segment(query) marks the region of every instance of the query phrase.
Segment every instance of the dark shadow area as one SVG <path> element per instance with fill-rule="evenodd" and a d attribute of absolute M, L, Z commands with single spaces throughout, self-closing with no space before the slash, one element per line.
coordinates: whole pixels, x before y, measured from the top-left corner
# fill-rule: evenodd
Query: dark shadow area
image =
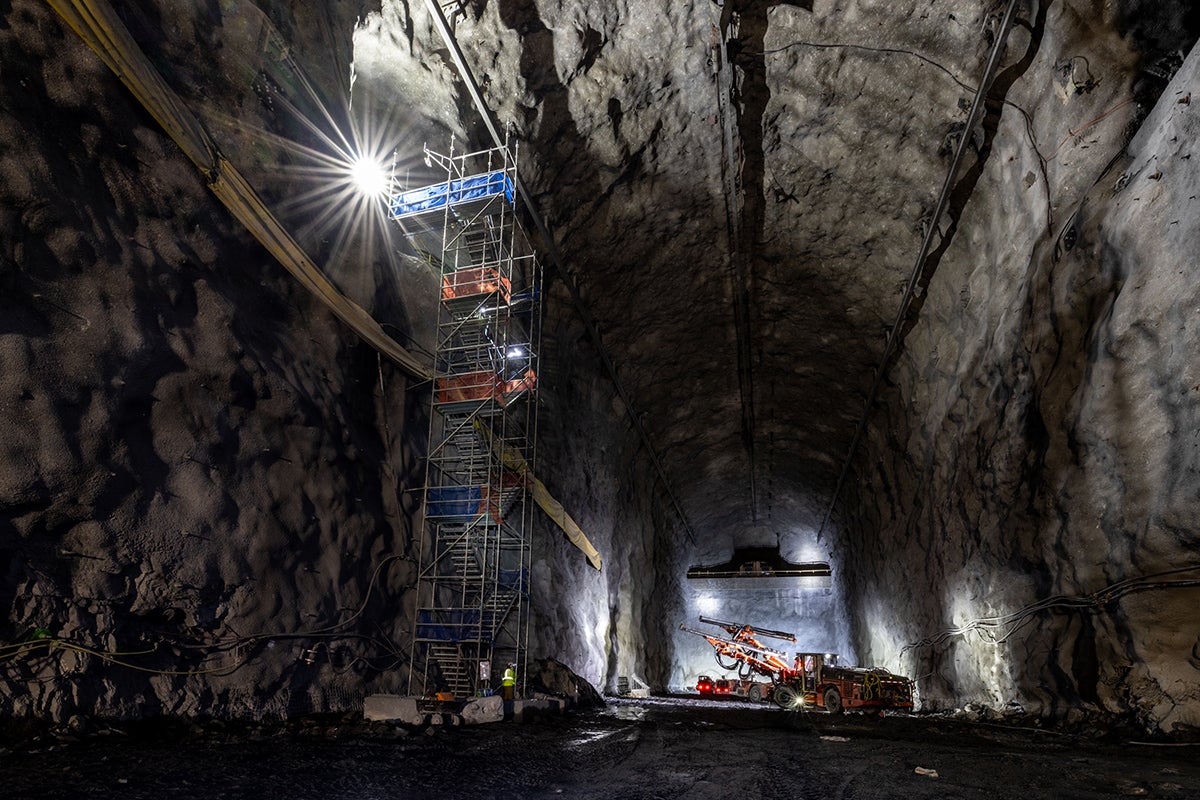
<path fill-rule="evenodd" d="M 100 725 L 58 735 L 32 725 L 13 730 L 4 745 L 7 791 L 26 800 L 75 796 L 129 800 L 167 796 L 417 798 L 514 798 L 568 797 L 585 799 L 683 797 L 716 800 L 737 796 L 761 798 L 954 798 L 981 800 L 1069 797 L 1088 800 L 1127 795 L 1194 797 L 1200 771 L 1191 749 L 1149 746 L 1125 740 L 1119 728 L 1107 728 L 1100 737 L 1083 732 L 1041 730 L 1030 720 L 991 722 L 938 717 L 841 715 L 784 712 L 766 705 L 678 696 L 637 701 L 612 699 L 604 709 L 542 718 L 533 723 L 418 729 L 386 723 L 363 723 L 357 715 L 304 717 L 287 723 L 166 722 L 115 729 Z"/>
<path fill-rule="evenodd" d="M 755 372 L 762 359 L 761 344 L 763 331 L 757 310 L 760 306 L 757 261 L 764 238 L 765 210 L 764 177 L 765 173 L 764 118 L 771 98 L 764 47 L 770 9 L 780 5 L 789 5 L 811 11 L 812 2 L 782 2 L 778 0 L 741 0 L 724 5 L 721 18 L 722 33 L 727 40 L 725 56 L 734 70 L 729 103 L 736 117 L 737 145 L 740 160 L 735 184 L 740 190 L 740 198 L 728 198 L 731 203 L 740 201 L 740 208 L 731 212 L 739 217 L 731 257 L 731 272 L 739 390 L 741 395 L 741 439 L 750 466 L 751 520 L 757 521 L 760 511 L 759 466 L 758 443 L 761 433 L 756 418 Z"/>
<path fill-rule="evenodd" d="M 1181 60 L 1191 51 L 1200 36 L 1200 5 L 1193 0 L 1120 0 L 1116 17 L 1117 27 L 1120 32 L 1129 37 L 1130 44 L 1141 54 L 1147 66 L 1160 59 L 1174 55 Z"/>

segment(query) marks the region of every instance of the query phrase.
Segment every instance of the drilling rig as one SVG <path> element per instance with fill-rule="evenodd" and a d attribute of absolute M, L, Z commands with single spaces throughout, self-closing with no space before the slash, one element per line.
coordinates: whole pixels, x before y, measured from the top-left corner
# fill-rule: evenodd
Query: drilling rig
<path fill-rule="evenodd" d="M 699 622 L 723 628 L 725 636 L 680 625 L 681 630 L 703 637 L 713 648 L 718 665 L 727 670 L 736 670 L 743 680 L 755 673 L 767 677 L 772 683 L 771 699 L 786 711 L 819 707 L 838 715 L 848 708 L 876 715 L 884 709 L 912 709 L 912 680 L 879 667 L 867 668 L 837 665 L 833 654 L 796 652 L 789 665 L 787 654 L 764 644 L 762 638 L 796 642 L 795 634 L 758 627 L 744 623 L 723 621 L 700 616 Z"/>

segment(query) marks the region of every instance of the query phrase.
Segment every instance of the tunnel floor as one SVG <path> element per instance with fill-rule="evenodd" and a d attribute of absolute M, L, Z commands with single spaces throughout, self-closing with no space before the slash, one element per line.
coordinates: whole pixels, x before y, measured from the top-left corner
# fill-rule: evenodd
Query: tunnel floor
<path fill-rule="evenodd" d="M 0 752 L 1 796 L 16 798 L 82 798 L 241 797 L 294 799 L 447 798 L 804 798 L 840 800 L 887 798 L 1099 798 L 1123 797 L 1200 798 L 1200 746 L 1102 742 L 1038 731 L 901 716 L 871 719 L 855 715 L 796 714 L 740 702 L 653 699 L 611 702 L 607 708 L 522 725 L 508 724 L 401 734 L 385 726 L 313 721 L 278 728 L 205 725 L 146 730 L 106 730 L 76 737 L 51 737 L 11 741 Z"/>

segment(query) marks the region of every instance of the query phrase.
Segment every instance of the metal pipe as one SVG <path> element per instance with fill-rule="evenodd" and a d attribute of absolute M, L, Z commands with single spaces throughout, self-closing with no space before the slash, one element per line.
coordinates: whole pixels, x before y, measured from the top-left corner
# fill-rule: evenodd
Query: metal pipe
<path fill-rule="evenodd" d="M 635 412 L 631 397 L 620 381 L 615 367 L 602 343 L 599 331 L 572 277 L 565 267 L 555 242 L 534 204 L 519 174 L 516 181 L 516 188 L 544 243 L 551 261 L 567 289 L 578 314 L 595 346 L 601 361 L 626 409 L 628 415 L 645 448 L 671 502 L 691 542 L 696 543 L 694 532 L 672 488 L 661 461 L 641 421 Z M 437 0 L 425 0 L 425 5 L 445 43 L 475 105 L 497 147 L 504 147 L 504 140 L 495 124 L 475 78 Z"/>
<path fill-rule="evenodd" d="M 908 312 L 939 222 L 947 204 L 959 169 L 986 102 L 986 94 L 993 81 L 1004 51 L 1007 37 L 1019 0 L 1010 0 L 1005 14 L 996 32 L 993 47 L 980 84 L 974 96 L 965 126 L 927 228 L 896 316 L 885 345 L 885 349 L 868 395 L 864 411 L 856 430 L 828 507 L 818 530 L 817 539 L 821 537 L 830 518 L 846 479 L 859 443 L 869 420 L 871 409 L 887 371 L 888 363 L 898 343 L 899 330 Z"/>

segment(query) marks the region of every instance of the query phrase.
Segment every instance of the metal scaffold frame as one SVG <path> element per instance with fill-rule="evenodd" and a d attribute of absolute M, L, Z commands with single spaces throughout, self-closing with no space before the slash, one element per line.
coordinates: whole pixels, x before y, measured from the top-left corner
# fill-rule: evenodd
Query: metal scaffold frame
<path fill-rule="evenodd" d="M 426 163 L 445 169 L 445 181 L 393 195 L 389 215 L 407 228 L 411 219 L 420 229 L 408 236 L 438 270 L 440 278 L 434 376 L 425 477 L 424 514 L 408 692 L 427 697 L 447 692 L 457 700 L 497 688 L 506 665 L 515 664 L 519 685 L 526 674 L 528 655 L 530 545 L 533 504 L 529 497 L 536 446 L 536 400 L 540 322 L 541 267 L 518 219 L 516 145 L 458 153 L 453 138 L 446 155 L 425 149 Z M 416 241 L 433 242 L 440 232 L 440 254 Z"/>

